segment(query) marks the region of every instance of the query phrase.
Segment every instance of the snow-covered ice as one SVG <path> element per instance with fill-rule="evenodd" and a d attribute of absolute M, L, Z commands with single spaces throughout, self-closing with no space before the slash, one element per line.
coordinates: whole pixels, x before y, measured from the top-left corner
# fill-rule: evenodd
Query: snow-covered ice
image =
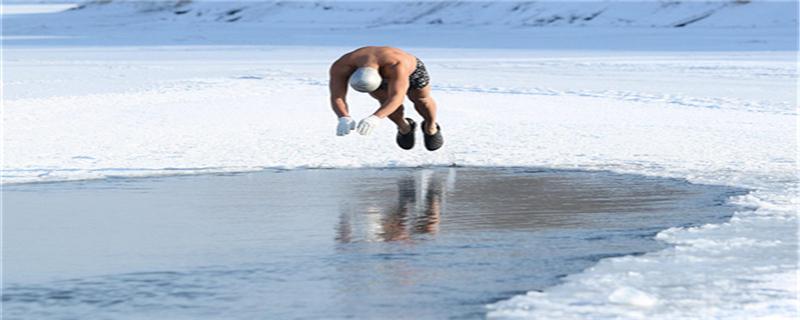
<path fill-rule="evenodd" d="M 606 13 L 575 27 L 559 19 L 554 26 L 527 26 L 524 22 L 568 12 L 581 18 L 597 10 L 596 5 L 545 2 L 519 18 L 501 14 L 516 4 L 500 2 L 479 15 L 471 2 L 438 7 L 424 18 L 376 27 L 374 18 L 339 25 L 324 12 L 357 6 L 352 3 L 333 4 L 295 3 L 281 9 L 271 4 L 237 4 L 204 2 L 177 7 L 151 3 L 113 4 L 56 14 L 4 16 L 3 89 L 3 183 L 12 183 L 283 168 L 435 166 L 527 166 L 589 169 L 685 178 L 693 182 L 740 186 L 754 191 L 729 200 L 756 210 L 738 212 L 728 223 L 666 230 L 656 238 L 673 246 L 644 256 L 609 258 L 543 292 L 532 292 L 487 306 L 489 318 L 794 318 L 798 316 L 797 35 L 797 3 L 755 1 L 742 4 L 731 2 L 676 2 L 668 13 L 655 14 L 654 28 L 636 21 L 619 25 L 627 16 L 668 2 L 611 3 Z M 327 103 L 327 66 L 339 55 L 357 46 L 376 42 L 399 46 L 419 56 L 429 68 L 446 141 L 443 150 L 431 153 L 420 148 L 407 152 L 394 146 L 394 129 L 387 120 L 370 136 L 335 137 L 336 120 Z M 366 95 L 350 94 L 353 116 L 366 117 L 376 106 Z M 373 3 L 371 16 L 379 16 L 409 4 Z M 682 28 L 666 28 L 689 18 L 710 15 Z M 217 21 L 220 16 L 242 17 L 232 22 Z"/>

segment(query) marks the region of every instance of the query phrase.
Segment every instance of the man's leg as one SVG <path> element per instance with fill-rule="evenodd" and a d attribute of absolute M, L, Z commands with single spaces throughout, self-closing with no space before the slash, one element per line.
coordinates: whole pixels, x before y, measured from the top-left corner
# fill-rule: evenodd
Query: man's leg
<path fill-rule="evenodd" d="M 436 127 L 437 122 L 436 121 L 437 106 L 434 100 L 431 96 L 430 84 L 420 89 L 411 89 L 408 94 L 409 98 L 414 104 L 416 110 L 425 120 L 426 127 L 421 129 L 427 134 L 431 135 L 435 134 L 437 130 Z"/>
<path fill-rule="evenodd" d="M 411 128 L 409 124 L 404 117 L 404 106 L 400 105 L 394 112 L 387 117 L 397 125 L 398 130 L 401 134 L 405 134 L 409 132 Z M 384 88 L 381 88 L 370 93 L 371 96 L 377 100 L 382 104 L 387 98 L 388 94 L 388 90 Z"/>

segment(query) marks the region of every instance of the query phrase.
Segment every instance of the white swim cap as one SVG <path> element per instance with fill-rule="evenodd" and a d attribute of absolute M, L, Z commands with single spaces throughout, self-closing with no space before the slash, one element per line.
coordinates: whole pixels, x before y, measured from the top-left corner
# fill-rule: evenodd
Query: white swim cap
<path fill-rule="evenodd" d="M 350 86 L 354 89 L 361 92 L 370 92 L 374 91 L 379 88 L 382 82 L 382 79 L 377 69 L 369 67 L 360 67 L 350 76 L 349 81 Z"/>

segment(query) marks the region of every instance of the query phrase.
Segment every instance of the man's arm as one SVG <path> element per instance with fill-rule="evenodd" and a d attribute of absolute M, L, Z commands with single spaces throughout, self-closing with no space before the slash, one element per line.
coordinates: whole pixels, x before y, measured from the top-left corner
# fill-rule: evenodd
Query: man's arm
<path fill-rule="evenodd" d="M 331 107 L 338 117 L 346 117 L 350 115 L 346 101 L 347 85 L 347 79 L 349 74 L 353 69 L 337 60 L 331 67 L 329 72 L 330 80 L 329 78 L 330 99 Z"/>
<path fill-rule="evenodd" d="M 382 101 L 380 108 L 372 115 L 360 121 L 356 130 L 362 135 L 367 135 L 371 133 L 381 119 L 385 118 L 396 111 L 402 104 L 409 86 L 408 73 L 403 73 L 398 64 L 390 68 L 385 68 L 385 75 L 388 82 L 387 95 L 386 100 Z"/>
<path fill-rule="evenodd" d="M 408 75 L 397 71 L 390 73 L 388 80 L 388 88 L 387 99 L 383 101 L 380 107 L 373 115 L 383 119 L 396 111 L 402 104 L 409 87 L 409 82 Z"/>

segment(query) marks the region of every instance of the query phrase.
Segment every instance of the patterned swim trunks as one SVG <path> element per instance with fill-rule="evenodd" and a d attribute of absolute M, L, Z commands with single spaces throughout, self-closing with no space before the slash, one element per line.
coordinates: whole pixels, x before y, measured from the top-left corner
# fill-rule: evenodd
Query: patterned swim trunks
<path fill-rule="evenodd" d="M 409 78 L 410 89 L 421 89 L 428 85 L 430 81 L 429 75 L 423 62 L 418 58 L 416 58 L 417 65 L 416 68 Z"/>
<path fill-rule="evenodd" d="M 418 58 L 416 58 L 417 65 L 416 68 L 409 77 L 409 91 L 413 89 L 421 89 L 427 86 L 430 82 L 430 78 L 425 66 L 423 62 Z M 388 82 L 385 78 L 380 85 L 379 89 L 386 89 L 388 86 Z"/>

